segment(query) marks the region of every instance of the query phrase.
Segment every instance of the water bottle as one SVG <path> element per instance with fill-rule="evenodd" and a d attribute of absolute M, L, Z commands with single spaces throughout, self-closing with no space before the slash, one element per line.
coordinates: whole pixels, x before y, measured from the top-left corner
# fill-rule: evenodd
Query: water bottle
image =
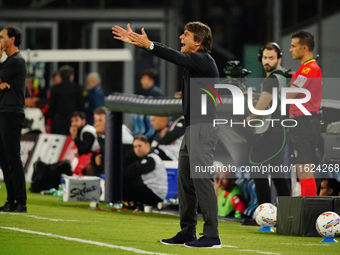
<path fill-rule="evenodd" d="M 52 195 L 51 190 L 43 190 L 39 193 L 42 195 Z"/>
<path fill-rule="evenodd" d="M 111 208 L 117 209 L 118 210 L 122 208 L 123 206 L 123 204 L 119 202 L 114 203 L 110 202 L 107 206 Z"/>
<path fill-rule="evenodd" d="M 121 209 L 123 206 L 123 204 L 121 203 L 114 203 L 113 206 L 114 209 Z"/>
<path fill-rule="evenodd" d="M 59 184 L 57 192 L 57 196 L 63 196 L 63 189 L 62 184 Z"/>
<path fill-rule="evenodd" d="M 243 218 L 242 217 L 242 213 L 238 210 L 236 212 L 235 210 L 234 218 L 239 219 Z"/>
<path fill-rule="evenodd" d="M 50 191 L 53 196 L 57 196 L 58 192 L 55 188 L 51 188 Z"/>

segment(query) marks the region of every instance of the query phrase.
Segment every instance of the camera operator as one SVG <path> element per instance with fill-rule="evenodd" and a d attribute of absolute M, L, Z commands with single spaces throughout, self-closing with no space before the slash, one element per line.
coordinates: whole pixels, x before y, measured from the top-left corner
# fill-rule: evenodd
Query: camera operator
<path fill-rule="evenodd" d="M 263 121 L 261 126 L 255 127 L 255 135 L 249 159 L 251 164 L 256 165 L 281 166 L 284 162 L 284 148 L 286 141 L 285 129 L 280 124 L 280 122 Z M 261 48 L 258 55 L 258 59 L 261 63 L 267 76 L 262 84 L 261 94 L 254 108 L 257 110 L 266 110 L 267 108 L 272 106 L 273 96 L 278 96 L 276 101 L 280 102 L 279 92 L 281 87 L 286 86 L 286 80 L 284 76 L 284 69 L 280 66 L 282 55 L 279 45 L 273 42 L 269 42 L 265 46 Z M 253 176 L 256 188 L 256 192 L 259 204 L 266 203 L 271 203 L 271 194 L 268 177 L 263 175 L 263 173 L 253 174 Z M 290 190 L 288 182 L 284 173 L 275 173 L 275 177 L 272 178 L 279 196 L 290 196 Z M 280 107 L 277 107 L 275 111 L 270 116 L 260 116 L 253 113 L 247 117 L 247 122 L 253 125 L 256 123 L 255 119 L 277 119 L 281 120 L 281 114 Z M 273 88 L 277 88 L 277 92 L 276 95 L 273 94 Z"/>

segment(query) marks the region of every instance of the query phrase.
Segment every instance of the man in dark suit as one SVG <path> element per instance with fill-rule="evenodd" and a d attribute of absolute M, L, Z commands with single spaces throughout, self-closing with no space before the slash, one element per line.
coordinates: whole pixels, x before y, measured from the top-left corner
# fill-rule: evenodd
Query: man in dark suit
<path fill-rule="evenodd" d="M 24 111 L 25 93 L 26 65 L 25 61 L 19 51 L 19 47 L 21 43 L 22 34 L 18 27 L 12 26 L 8 26 L 1 30 L 0 35 L 0 59 L 5 50 L 7 58 L 0 66 L 0 163 L 3 171 L 7 192 L 7 201 L 4 206 L 0 207 L 0 212 L 27 212 L 26 201 L 27 197 L 26 194 L 25 177 L 20 154 L 20 145 L 21 131 L 25 117 Z"/>
<path fill-rule="evenodd" d="M 196 98 L 201 98 L 202 94 L 199 87 L 202 82 L 189 82 L 195 79 L 207 79 L 212 78 L 215 83 L 219 75 L 215 61 L 210 54 L 212 47 L 212 36 L 211 29 L 206 25 L 200 22 L 190 22 L 185 25 L 184 32 L 179 38 L 181 40 L 182 46 L 180 51 L 175 50 L 160 43 L 149 40 L 143 28 L 141 34 L 134 33 L 128 23 L 127 30 L 115 25 L 112 30 L 115 39 L 137 46 L 146 50 L 152 54 L 177 65 L 183 67 L 182 92 L 183 97 L 182 104 L 186 127 L 179 154 L 178 175 L 179 208 L 180 216 L 180 223 L 181 231 L 171 238 L 161 240 L 162 243 L 168 245 L 184 245 L 189 247 L 210 248 L 221 248 L 221 241 L 219 237 L 217 214 L 217 199 L 213 181 L 210 174 L 206 175 L 194 176 L 195 172 L 195 166 L 212 166 L 214 150 L 218 140 L 218 127 L 213 127 L 213 120 L 217 117 L 215 105 L 212 99 L 207 100 L 207 114 L 201 114 L 201 102 Z M 197 239 L 196 232 L 198 202 L 204 218 L 203 235 L 201 238 Z"/>
<path fill-rule="evenodd" d="M 74 71 L 72 67 L 66 65 L 61 67 L 59 71 L 62 81 L 61 83 L 56 85 L 52 87 L 51 91 L 50 108 L 50 115 L 52 120 L 51 133 L 56 134 L 62 134 L 67 135 L 69 134 L 70 120 L 71 113 L 77 111 L 83 111 L 84 107 L 82 91 L 81 87 L 73 82 L 74 76 Z"/>

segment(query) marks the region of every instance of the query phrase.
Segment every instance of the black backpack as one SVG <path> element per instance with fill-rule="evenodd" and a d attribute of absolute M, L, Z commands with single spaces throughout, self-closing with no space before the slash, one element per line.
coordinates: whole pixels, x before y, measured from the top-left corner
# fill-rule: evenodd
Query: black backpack
<path fill-rule="evenodd" d="M 39 160 L 34 163 L 33 167 L 34 169 L 32 177 L 32 181 L 30 191 L 33 193 L 38 193 L 44 190 L 48 190 L 52 188 L 58 189 L 58 187 L 61 181 L 61 175 L 64 174 L 71 176 L 72 174 L 70 162 L 67 160 L 62 161 L 52 164 L 47 164 Z"/>

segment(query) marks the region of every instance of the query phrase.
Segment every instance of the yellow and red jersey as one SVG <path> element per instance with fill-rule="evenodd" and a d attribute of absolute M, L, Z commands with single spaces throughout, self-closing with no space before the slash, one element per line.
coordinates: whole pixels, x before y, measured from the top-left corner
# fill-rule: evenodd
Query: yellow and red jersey
<path fill-rule="evenodd" d="M 319 110 L 322 97 L 322 75 L 321 70 L 317 63 L 315 59 L 312 59 L 307 61 L 300 66 L 298 70 L 292 77 L 291 83 L 290 87 L 294 87 L 307 89 L 311 94 L 311 99 L 307 102 L 302 105 L 311 113 L 319 114 Z M 289 110 L 289 116 L 293 115 L 296 116 L 301 116 L 304 114 L 300 110 L 295 104 L 291 104 Z M 304 98 L 306 94 L 300 93 L 295 98 Z"/>

